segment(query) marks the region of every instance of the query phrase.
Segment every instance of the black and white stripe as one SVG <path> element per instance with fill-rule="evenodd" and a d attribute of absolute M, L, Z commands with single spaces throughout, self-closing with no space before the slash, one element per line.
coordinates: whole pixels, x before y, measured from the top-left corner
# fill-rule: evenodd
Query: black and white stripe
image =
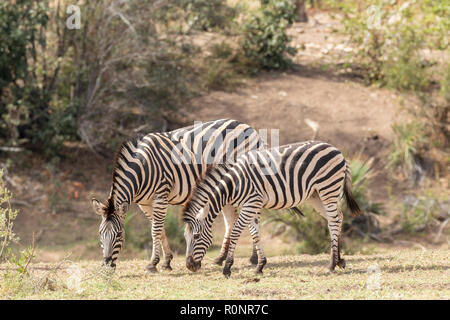
<path fill-rule="evenodd" d="M 116 215 L 112 215 L 109 219 L 103 219 L 99 229 L 101 245 L 103 252 L 104 259 L 105 264 L 109 265 L 114 268 L 117 257 L 123 245 L 124 238 L 123 235 L 123 223 L 120 218 Z"/>
<path fill-rule="evenodd" d="M 152 133 L 129 140 L 123 143 L 116 156 L 111 190 L 107 204 L 103 204 L 93 198 L 94 209 L 104 217 L 100 231 L 103 240 L 105 259 L 114 266 L 123 241 L 113 234 L 103 235 L 107 230 L 123 230 L 123 220 L 130 203 L 135 202 L 152 222 L 153 251 L 150 263 L 147 267 L 147 271 L 156 271 L 156 266 L 159 261 L 161 242 L 165 259 L 163 268 L 170 269 L 170 263 L 172 255 L 164 230 L 165 215 L 169 204 L 176 205 L 182 205 L 187 201 L 195 184 L 205 173 L 209 165 L 235 161 L 239 155 L 265 146 L 255 129 L 248 125 L 235 120 L 223 119 L 199 124 L 164 133 Z M 235 209 L 231 206 L 225 206 L 223 210 L 225 220 L 228 228 L 224 239 L 229 239 L 232 223 L 237 215 Z M 223 244 L 223 248 L 217 262 L 221 264 L 226 255 L 227 240 Z M 105 245 L 108 241 L 111 250 L 105 250 Z"/>
<path fill-rule="evenodd" d="M 183 217 L 186 224 L 185 234 L 187 243 L 187 267 L 193 271 L 198 269 L 212 238 L 211 228 L 215 219 L 224 206 L 230 205 L 241 208 L 239 216 L 232 230 L 224 272 L 227 277 L 231 274 L 230 270 L 233 260 L 236 243 L 243 229 L 250 225 L 251 234 L 258 253 L 258 265 L 256 271 L 261 273 L 266 261 L 260 241 L 258 220 L 261 208 L 273 209 L 292 208 L 301 213 L 296 207 L 307 200 L 327 221 L 331 238 L 331 271 L 338 265 L 344 268 L 345 262 L 340 257 L 340 238 L 343 215 L 338 208 L 338 202 L 342 189 L 352 213 L 360 215 L 360 210 L 351 193 L 351 175 L 349 167 L 341 152 L 325 142 L 309 141 L 265 150 L 253 151 L 238 158 L 236 163 L 221 165 L 211 169 L 197 186 L 192 196 L 183 209 Z"/>

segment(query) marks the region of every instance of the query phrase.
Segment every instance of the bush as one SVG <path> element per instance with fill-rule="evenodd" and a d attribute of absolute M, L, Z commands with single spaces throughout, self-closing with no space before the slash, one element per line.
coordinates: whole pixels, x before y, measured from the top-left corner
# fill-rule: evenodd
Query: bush
<path fill-rule="evenodd" d="M 361 216 L 353 217 L 346 206 L 342 210 L 344 217 L 343 232 L 348 235 L 353 236 L 370 236 L 381 231 L 379 227 L 379 223 L 376 215 L 383 214 L 384 210 L 383 206 L 379 203 L 371 201 L 369 186 L 374 176 L 372 165 L 373 163 L 373 158 L 365 161 L 359 156 L 349 160 L 349 164 L 352 174 L 352 191 L 354 198 L 361 208 L 362 214 Z"/>
<path fill-rule="evenodd" d="M 400 168 L 406 178 L 411 177 L 419 154 L 426 140 L 423 134 L 423 128 L 421 123 L 417 121 L 413 121 L 406 124 L 395 124 L 392 128 L 395 135 L 391 152 L 388 157 L 388 166 L 392 169 Z"/>
<path fill-rule="evenodd" d="M 17 219 L 18 211 L 11 208 L 12 193 L 7 188 L 3 178 L 4 173 L 3 168 L 0 172 L 0 261 L 7 261 L 7 269 L 3 276 L 0 288 L 3 296 L 15 295 L 19 293 L 30 289 L 29 272 L 28 268 L 31 261 L 34 257 L 34 239 L 32 245 L 21 251 L 18 256 L 12 251 L 11 246 L 12 243 L 18 243 L 19 239 L 13 230 L 14 222 Z"/>
<path fill-rule="evenodd" d="M 170 246 L 173 251 L 180 254 L 185 252 L 186 246 L 184 235 L 184 225 L 180 218 L 181 216 L 180 207 L 177 208 L 170 206 L 166 215 L 165 226 L 166 235 Z"/>
<path fill-rule="evenodd" d="M 448 207 L 449 199 L 447 194 L 440 195 L 434 191 L 426 190 L 424 192 L 416 196 L 412 195 L 408 197 L 409 201 L 403 201 L 401 208 L 401 214 L 397 217 L 397 221 L 399 224 L 402 232 L 407 234 L 414 235 L 423 232 L 429 231 L 431 227 L 440 225 L 439 224 L 438 220 L 445 220 L 450 218 L 448 211 L 446 211 L 446 207 Z"/>
<path fill-rule="evenodd" d="M 182 8 L 187 12 L 186 19 L 188 24 L 191 28 L 206 31 L 215 28 L 225 29 L 234 17 L 235 12 L 232 7 L 227 6 L 226 1 L 222 0 L 210 0 L 206 1 L 202 0 L 188 0 L 186 1 L 182 1 Z"/>
<path fill-rule="evenodd" d="M 401 1 L 396 3 L 379 0 L 372 0 L 364 3 L 361 9 L 361 4 L 349 3 L 344 6 L 345 17 L 343 20 L 346 32 L 350 35 L 350 39 L 356 46 L 356 54 L 351 55 L 350 62 L 355 63 L 361 68 L 362 74 L 369 84 L 376 82 L 396 89 L 405 90 L 422 91 L 426 89 L 430 81 L 430 73 L 423 61 L 421 51 L 426 45 L 426 39 L 436 35 L 436 29 L 426 27 L 425 22 L 426 18 L 421 12 L 425 3 Z M 431 14 L 435 19 L 444 18 L 441 11 L 435 11 Z"/>
<path fill-rule="evenodd" d="M 124 121 L 128 127 L 139 127 L 144 123 L 152 129 L 161 130 L 161 122 L 170 109 L 186 107 L 186 102 L 199 90 L 199 68 L 193 71 L 192 57 L 200 57 L 199 51 L 188 42 L 189 38 L 172 31 L 173 25 L 183 20 L 179 14 L 181 4 L 158 4 L 155 0 L 135 1 L 104 0 L 92 1 L 80 7 L 83 22 L 80 30 L 69 30 L 66 26 L 65 11 L 69 1 L 59 1 L 57 5 L 49 7 L 47 1 L 8 1 L 0 3 L 0 73 L 0 134 L 1 145 L 22 145 L 28 149 L 43 153 L 50 158 L 61 155 L 60 150 L 64 142 L 81 140 L 93 151 L 103 151 L 113 141 L 121 139 L 128 133 L 120 127 Z M 214 5 L 208 2 L 209 13 L 222 16 L 222 12 L 216 12 L 214 7 L 223 1 L 214 1 Z M 200 1 L 190 1 L 198 6 Z"/>
<path fill-rule="evenodd" d="M 12 209 L 11 205 L 12 195 L 10 191 L 7 188 L 3 178 L 4 172 L 3 168 L 0 171 L 0 262 L 4 257 L 4 255 L 10 244 L 18 241 L 19 239 L 13 230 L 14 221 L 17 217 L 19 211 Z"/>
<path fill-rule="evenodd" d="M 390 88 L 400 90 L 420 92 L 424 90 L 428 87 L 430 80 L 430 74 L 423 64 L 419 51 L 422 48 L 423 40 L 412 27 L 404 26 L 398 31 L 400 39 L 395 39 L 398 44 L 396 49 L 389 53 L 387 59 L 382 65 L 381 76 L 385 85 Z"/>
<path fill-rule="evenodd" d="M 291 237 L 295 240 L 299 242 L 296 247 L 297 253 L 314 254 L 320 254 L 330 249 L 330 239 L 326 220 L 324 219 L 308 205 L 302 205 L 300 210 L 304 213 L 305 217 L 300 217 L 285 210 L 281 211 L 266 210 L 266 217 L 264 220 L 264 224 L 269 223 L 274 225 L 274 230 L 280 230 L 280 226 L 283 234 Z"/>
<path fill-rule="evenodd" d="M 124 219 L 125 243 L 126 246 L 131 246 L 137 249 L 141 250 L 145 249 L 151 251 L 152 246 L 151 229 L 151 225 L 141 212 L 130 211 Z M 185 250 L 184 227 L 179 218 L 180 214 L 179 209 L 172 206 L 169 206 L 165 219 L 165 231 L 171 249 L 177 253 L 183 253 Z"/>
<path fill-rule="evenodd" d="M 286 33 L 287 28 L 295 21 L 294 8 L 292 1 L 286 0 L 269 0 L 261 4 L 261 8 L 252 13 L 243 24 L 243 39 L 241 42 L 241 47 L 249 65 L 252 71 L 256 72 L 261 69 L 286 69 L 290 62 L 286 55 L 294 55 L 297 50 L 289 45 L 290 39 Z"/>
<path fill-rule="evenodd" d="M 448 128 L 448 114 L 450 109 L 448 89 L 449 68 L 446 62 L 442 63 L 434 57 L 437 50 L 448 50 L 448 33 L 450 29 L 448 2 L 425 0 L 409 1 L 403 0 L 395 1 L 373 0 L 368 1 L 346 0 L 336 5 L 344 11 L 343 23 L 352 43 L 356 46 L 356 51 L 349 56 L 349 62 L 360 70 L 367 83 L 373 83 L 402 91 L 408 91 L 416 93 L 420 105 L 407 108 L 415 120 L 408 124 L 396 125 L 393 128 L 395 134 L 394 147 L 389 157 L 389 167 L 394 168 L 402 168 L 404 177 L 413 178 L 416 182 L 422 178 L 414 174 L 422 171 L 416 160 L 425 161 L 433 148 L 448 149 L 450 134 Z M 440 80 L 441 99 L 436 93 L 436 84 Z"/>

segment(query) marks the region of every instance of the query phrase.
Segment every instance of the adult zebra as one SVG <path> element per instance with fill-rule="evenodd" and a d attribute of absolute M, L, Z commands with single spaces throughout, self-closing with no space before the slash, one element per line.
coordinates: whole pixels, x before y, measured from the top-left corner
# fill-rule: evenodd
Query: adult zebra
<path fill-rule="evenodd" d="M 123 245 L 124 235 L 123 227 L 124 219 L 130 203 L 134 201 L 152 222 L 152 229 L 153 249 L 150 264 L 145 268 L 150 272 L 155 272 L 159 261 L 161 240 L 164 254 L 163 269 L 171 269 L 170 262 L 173 256 L 164 231 L 164 222 L 168 204 L 181 205 L 186 202 L 195 184 L 207 170 L 208 165 L 216 164 L 229 161 L 235 161 L 238 155 L 254 149 L 266 147 L 256 130 L 248 125 L 235 120 L 223 119 L 202 123 L 165 133 L 152 133 L 131 139 L 122 144 L 115 157 L 111 190 L 105 205 L 94 198 L 92 202 L 95 212 L 102 216 L 102 221 L 99 229 L 105 264 L 115 267 L 117 258 Z M 217 261 L 221 263 L 224 259 L 226 253 L 230 230 L 237 216 L 234 208 L 230 206 L 223 207 L 226 230 L 223 246 Z M 255 248 L 251 259 L 256 265 L 257 257 Z"/>
<path fill-rule="evenodd" d="M 258 254 L 257 273 L 261 273 L 266 261 L 260 240 L 258 223 L 260 210 L 264 208 L 272 209 L 295 208 L 298 213 L 302 214 L 296 207 L 306 200 L 327 220 L 331 238 L 331 263 L 329 267 L 332 272 L 336 265 L 345 268 L 345 261 L 340 256 L 340 238 L 343 215 L 338 209 L 339 196 L 342 189 L 348 205 L 354 215 L 360 215 L 360 209 L 352 195 L 350 169 L 341 152 L 328 143 L 309 141 L 302 143 L 288 145 L 277 148 L 255 151 L 240 156 L 234 164 L 223 164 L 211 169 L 198 184 L 192 196 L 183 209 L 183 218 L 186 223 L 185 234 L 187 244 L 186 265 L 192 271 L 197 271 L 201 266 L 201 261 L 211 243 L 212 237 L 211 226 L 220 211 L 226 204 L 241 208 L 238 219 L 232 230 L 228 253 L 223 273 L 228 278 L 231 273 L 230 269 L 233 263 L 236 243 L 243 229 L 250 224 L 250 230 L 253 242 Z"/>

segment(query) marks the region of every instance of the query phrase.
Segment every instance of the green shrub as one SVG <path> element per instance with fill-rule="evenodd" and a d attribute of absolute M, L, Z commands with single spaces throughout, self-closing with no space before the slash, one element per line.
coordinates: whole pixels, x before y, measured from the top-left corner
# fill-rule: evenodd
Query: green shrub
<path fill-rule="evenodd" d="M 287 55 L 294 55 L 297 50 L 289 45 L 290 39 L 286 32 L 287 28 L 293 23 L 295 18 L 294 11 L 294 6 L 291 0 L 270 0 L 264 2 L 259 9 L 253 12 L 243 24 L 243 39 L 241 42 L 241 47 L 246 58 L 251 68 L 251 71 L 256 72 L 261 69 L 283 69 L 287 68 L 290 62 Z"/>
<path fill-rule="evenodd" d="M 361 216 L 353 217 L 346 206 L 342 210 L 344 217 L 343 232 L 350 236 L 369 236 L 380 231 L 378 219 L 375 215 L 384 214 L 384 208 L 380 203 L 374 202 L 370 199 L 370 192 L 369 187 L 374 175 L 372 166 L 373 164 L 373 158 L 365 161 L 359 156 L 348 160 L 352 175 L 352 191 L 354 198 L 361 208 L 362 214 Z"/>
<path fill-rule="evenodd" d="M 34 256 L 34 239 L 32 245 L 22 251 L 17 255 L 12 251 L 11 244 L 18 243 L 19 239 L 12 228 L 19 212 L 11 207 L 12 194 L 7 188 L 3 178 L 4 172 L 2 168 L 0 171 L 0 261 L 7 261 L 7 269 L 2 278 L 0 284 L 0 291 L 4 297 L 14 296 L 23 292 L 27 292 L 32 289 L 28 267 Z"/>
<path fill-rule="evenodd" d="M 3 178 L 4 172 L 3 168 L 0 171 L 0 262 L 4 257 L 4 256 L 11 243 L 17 242 L 19 239 L 15 233 L 13 229 L 15 219 L 16 219 L 19 211 L 12 209 L 11 204 L 12 194 L 7 188 Z"/>
<path fill-rule="evenodd" d="M 173 251 L 177 253 L 184 253 L 186 248 L 185 240 L 184 235 L 184 226 L 180 218 L 181 216 L 180 207 L 174 207 L 170 206 L 168 210 L 165 221 L 165 229 L 167 238 L 170 246 Z"/>
<path fill-rule="evenodd" d="M 191 28 L 206 31 L 215 28 L 225 29 L 234 17 L 235 11 L 227 5 L 225 0 L 210 0 L 206 1 L 202 0 L 188 0 L 186 1 L 182 1 L 182 7 L 186 12 L 186 19 L 188 24 Z"/>
<path fill-rule="evenodd" d="M 212 54 L 205 59 L 203 63 L 202 79 L 203 85 L 208 91 L 210 89 L 215 90 L 225 90 L 234 88 L 238 81 L 238 77 L 237 64 L 235 63 L 236 55 L 231 46 L 224 42 L 214 44 L 211 48 Z"/>
<path fill-rule="evenodd" d="M 426 28 L 422 11 L 422 6 L 426 6 L 421 2 L 409 2 L 405 1 L 395 2 L 376 0 L 371 0 L 363 3 L 348 3 L 342 7 L 346 15 L 343 20 L 346 32 L 350 35 L 350 39 L 356 46 L 356 53 L 352 53 L 350 60 L 361 68 L 361 73 L 370 84 L 376 82 L 382 85 L 386 85 L 394 89 L 420 91 L 425 90 L 430 82 L 430 73 L 423 63 L 423 58 L 420 53 L 426 45 L 426 39 L 435 34 L 436 30 Z M 440 11 L 435 11 L 433 17 L 437 19 L 445 17 L 439 17 Z"/>
<path fill-rule="evenodd" d="M 321 217 L 313 208 L 308 205 L 302 205 L 300 209 L 305 216 L 301 217 L 293 214 L 286 210 L 265 210 L 263 224 L 269 224 L 273 225 L 273 230 L 278 230 L 282 229 L 285 236 L 288 236 L 299 242 L 296 247 L 297 252 L 308 254 L 319 254 L 327 251 L 330 247 L 330 239 L 326 220 Z"/>
<path fill-rule="evenodd" d="M 130 211 L 125 218 L 124 222 L 125 240 L 125 246 L 130 246 L 139 250 L 150 249 L 152 246 L 151 229 L 151 225 L 141 211 Z M 165 231 L 170 246 L 173 251 L 177 253 L 181 253 L 185 251 L 184 227 L 179 219 L 179 209 L 170 205 L 165 218 Z"/>
<path fill-rule="evenodd" d="M 2 23 L 0 27 L 0 75 L 0 138 L 6 145 L 23 145 L 32 150 L 42 152 L 49 157 L 55 156 L 64 141 L 78 139 L 76 124 L 79 107 L 78 102 L 70 100 L 70 87 L 59 82 L 58 77 L 64 74 L 67 61 L 63 55 L 65 48 L 55 37 L 51 30 L 53 26 L 49 18 L 53 13 L 49 6 L 48 1 L 16 1 L 8 0 L 0 3 L 0 19 Z M 57 16 L 55 25 L 64 24 L 64 20 Z M 50 44 L 58 42 L 58 48 Z"/>
<path fill-rule="evenodd" d="M 405 176 L 410 177 L 419 152 L 426 140 L 423 134 L 423 127 L 421 123 L 417 121 L 413 121 L 405 124 L 394 124 L 392 127 L 395 135 L 391 151 L 388 157 L 388 164 L 391 169 L 401 168 Z"/>
<path fill-rule="evenodd" d="M 405 26 L 399 30 L 399 34 L 398 45 L 396 49 L 390 53 L 387 59 L 382 65 L 381 74 L 387 87 L 399 90 L 414 91 L 419 92 L 424 90 L 428 87 L 430 80 L 430 75 L 428 70 L 423 65 L 419 52 L 422 47 L 423 41 L 413 28 Z"/>
<path fill-rule="evenodd" d="M 414 200 L 408 202 L 404 201 L 401 206 L 401 212 L 397 219 L 402 232 L 407 234 L 414 235 L 419 233 L 428 231 L 432 226 L 437 225 L 437 217 L 442 214 L 444 215 L 440 218 L 449 219 L 449 213 L 445 211 L 445 206 L 441 205 L 449 202 L 448 194 L 441 195 L 431 190 L 426 190 L 421 194 L 409 197 Z"/>

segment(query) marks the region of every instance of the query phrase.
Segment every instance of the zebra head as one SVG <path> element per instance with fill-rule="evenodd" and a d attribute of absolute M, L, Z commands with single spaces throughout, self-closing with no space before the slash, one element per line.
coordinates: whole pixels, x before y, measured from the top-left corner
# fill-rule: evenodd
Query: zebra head
<path fill-rule="evenodd" d="M 211 225 L 208 224 L 206 219 L 203 216 L 203 211 L 207 209 L 202 208 L 197 216 L 191 216 L 185 213 L 184 217 L 186 224 L 184 235 L 185 236 L 187 248 L 186 249 L 186 266 L 189 270 L 194 272 L 198 271 L 201 267 L 201 262 L 206 253 L 206 251 L 212 243 L 212 238 Z"/>
<path fill-rule="evenodd" d="M 123 203 L 115 207 L 110 199 L 107 206 L 96 199 L 92 199 L 92 204 L 96 213 L 102 217 L 102 221 L 99 228 L 100 241 L 103 252 L 104 264 L 113 268 L 115 268 L 117 259 L 124 242 L 124 217 L 128 207 L 128 203 Z"/>

